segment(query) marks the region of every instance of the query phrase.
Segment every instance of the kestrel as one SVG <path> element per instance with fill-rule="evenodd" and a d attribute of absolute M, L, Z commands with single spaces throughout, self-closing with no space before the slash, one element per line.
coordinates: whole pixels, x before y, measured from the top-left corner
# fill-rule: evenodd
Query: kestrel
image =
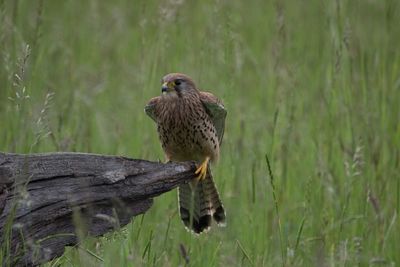
<path fill-rule="evenodd" d="M 211 93 L 199 91 L 193 80 L 189 76 L 179 73 L 172 73 L 162 77 L 162 95 L 151 99 L 145 107 L 145 112 L 156 122 L 158 133 L 167 161 L 195 161 L 199 164 L 195 173 L 199 176 L 191 183 L 179 185 L 178 192 L 180 217 L 187 228 L 191 229 L 196 233 L 200 233 L 210 228 L 213 219 L 221 226 L 225 224 L 225 212 L 212 176 L 210 165 L 218 160 L 220 152 L 220 147 L 224 132 L 225 120 L 227 113 L 221 101 Z"/>

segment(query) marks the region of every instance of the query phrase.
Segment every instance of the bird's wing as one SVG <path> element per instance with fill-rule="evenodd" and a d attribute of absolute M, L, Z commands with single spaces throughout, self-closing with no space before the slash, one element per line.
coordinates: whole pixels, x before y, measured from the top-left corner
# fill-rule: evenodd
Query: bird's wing
<path fill-rule="evenodd" d="M 144 109 L 145 113 L 156 122 L 157 122 L 157 120 L 155 112 L 155 107 L 159 101 L 160 97 L 154 97 L 148 102 Z"/>
<path fill-rule="evenodd" d="M 212 94 L 208 92 L 200 92 L 200 98 L 208 114 L 212 120 L 217 132 L 218 137 L 219 141 L 219 144 L 221 144 L 223 139 L 225 124 L 225 117 L 226 119 L 227 112 L 222 102 L 216 97 Z"/>

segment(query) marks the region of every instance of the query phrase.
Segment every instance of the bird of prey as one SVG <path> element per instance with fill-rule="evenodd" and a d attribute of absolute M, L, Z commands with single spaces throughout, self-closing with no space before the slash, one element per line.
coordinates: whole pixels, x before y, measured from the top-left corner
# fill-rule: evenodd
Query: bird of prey
<path fill-rule="evenodd" d="M 221 101 L 211 93 L 200 91 L 194 82 L 189 76 L 179 73 L 171 73 L 162 77 L 161 96 L 152 98 L 145 107 L 145 112 L 156 122 L 158 133 L 167 161 L 187 161 L 192 160 L 198 162 L 198 167 L 195 173 L 199 175 L 192 182 L 178 186 L 178 192 L 180 217 L 187 228 L 196 233 L 200 233 L 210 228 L 213 218 L 219 226 L 225 226 L 225 212 L 211 173 L 210 164 L 218 160 L 220 152 L 220 147 L 224 133 L 225 119 L 227 113 Z"/>

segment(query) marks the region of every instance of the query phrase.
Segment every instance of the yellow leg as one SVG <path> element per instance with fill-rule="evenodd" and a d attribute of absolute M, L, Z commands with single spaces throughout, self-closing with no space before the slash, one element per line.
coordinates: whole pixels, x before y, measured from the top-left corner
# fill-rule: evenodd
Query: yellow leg
<path fill-rule="evenodd" d="M 195 172 L 195 174 L 198 174 L 197 180 L 200 181 L 204 179 L 205 179 L 207 172 L 208 163 L 210 159 L 211 158 L 207 157 L 206 158 L 198 168 Z"/>

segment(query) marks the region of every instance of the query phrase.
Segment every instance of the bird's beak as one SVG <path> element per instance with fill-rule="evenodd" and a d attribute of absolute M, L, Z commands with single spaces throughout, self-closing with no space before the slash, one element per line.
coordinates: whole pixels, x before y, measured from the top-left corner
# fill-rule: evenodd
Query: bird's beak
<path fill-rule="evenodd" d="M 161 90 L 163 94 L 165 94 L 174 90 L 175 85 L 174 82 L 164 82 L 162 85 Z"/>

